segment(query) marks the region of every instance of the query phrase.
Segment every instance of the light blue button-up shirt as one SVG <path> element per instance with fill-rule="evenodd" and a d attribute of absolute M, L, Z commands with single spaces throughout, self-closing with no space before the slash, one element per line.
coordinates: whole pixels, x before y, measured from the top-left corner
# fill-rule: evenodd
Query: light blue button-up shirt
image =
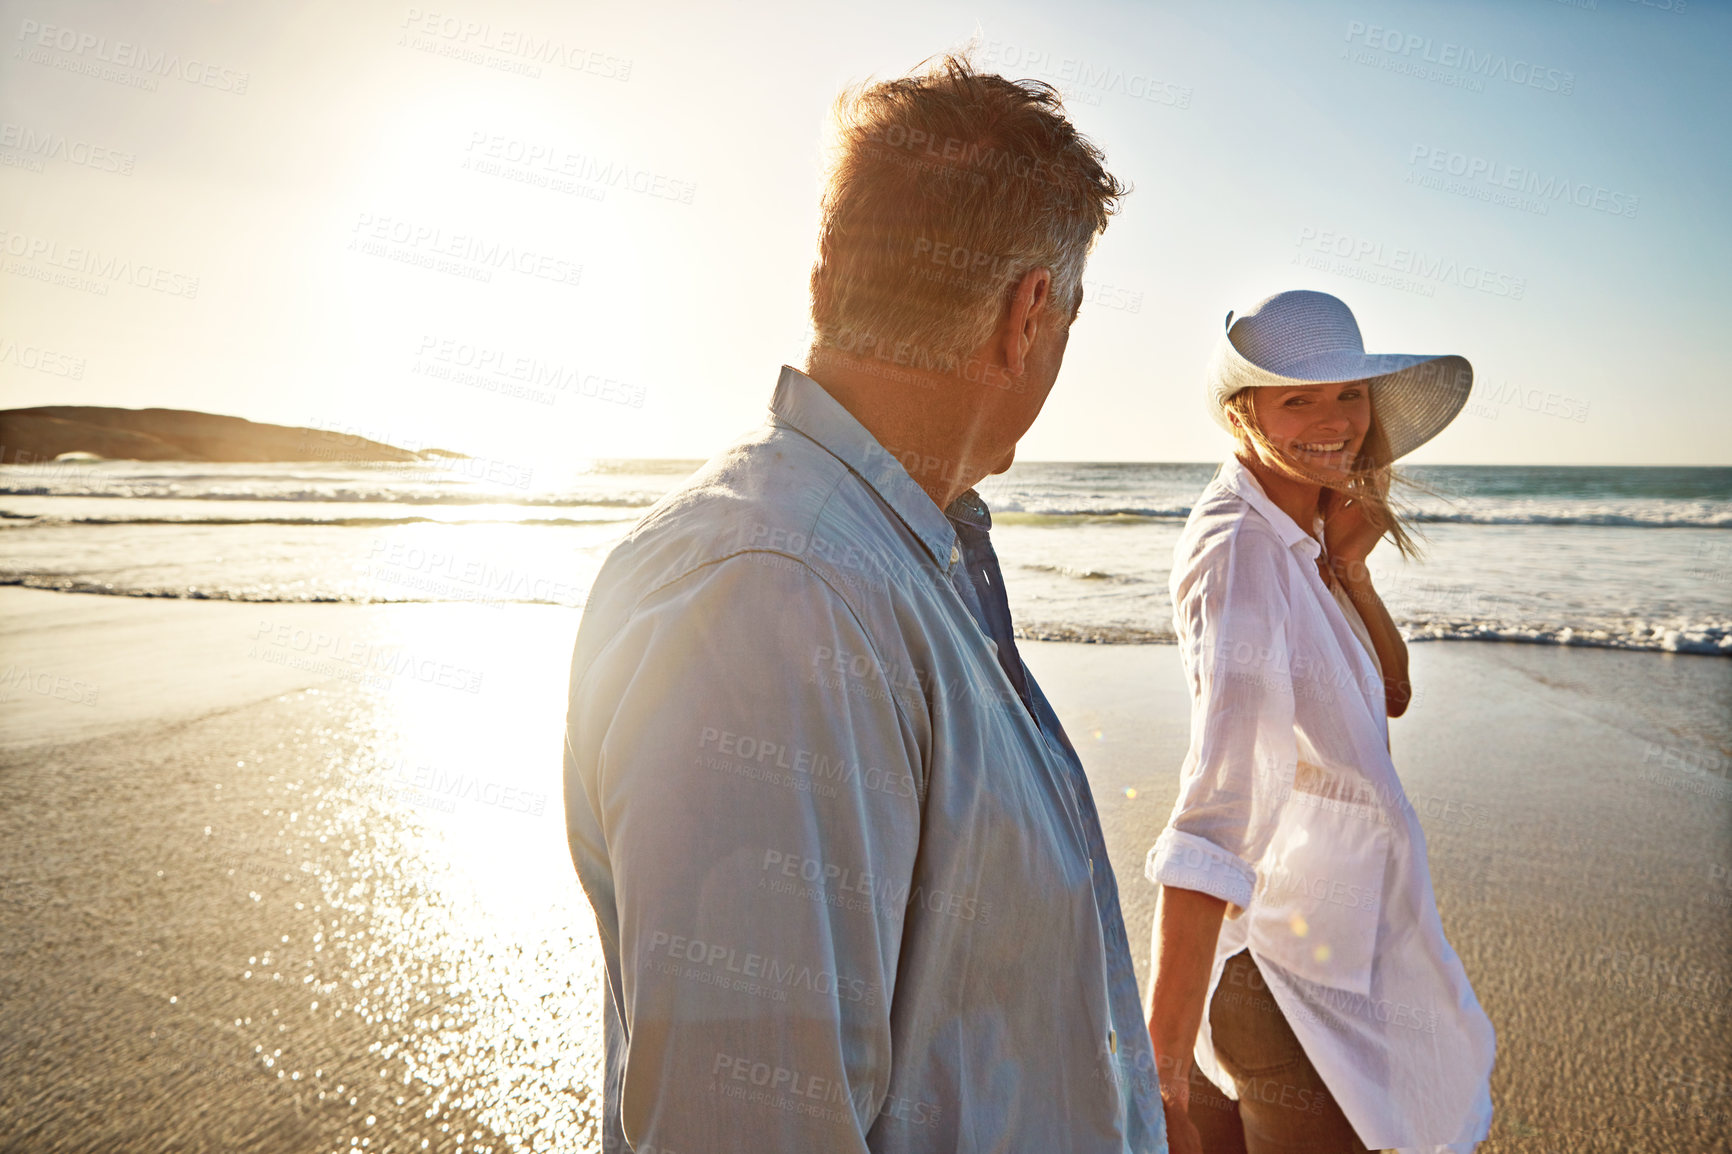
<path fill-rule="evenodd" d="M 984 505 L 970 492 L 944 513 L 854 418 L 809 377 L 784 367 L 766 426 L 718 456 L 656 506 L 611 554 L 589 595 L 574 656 L 566 758 L 566 803 L 571 852 L 597 917 L 608 972 L 603 1148 L 661 1154 L 725 1151 L 1165 1151 L 1159 1089 L 1113 877 L 1087 782 L 1068 738 L 1016 652 Z"/>

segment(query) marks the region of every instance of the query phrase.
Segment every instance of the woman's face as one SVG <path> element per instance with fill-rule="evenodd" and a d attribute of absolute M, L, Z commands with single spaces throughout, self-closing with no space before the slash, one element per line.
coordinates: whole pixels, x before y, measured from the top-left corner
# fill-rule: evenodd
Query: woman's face
<path fill-rule="evenodd" d="M 1356 382 L 1288 387 L 1257 387 L 1252 394 L 1257 419 L 1268 440 L 1290 461 L 1310 471 L 1345 479 L 1353 464 L 1372 422 L 1372 411 L 1368 383 Z"/>

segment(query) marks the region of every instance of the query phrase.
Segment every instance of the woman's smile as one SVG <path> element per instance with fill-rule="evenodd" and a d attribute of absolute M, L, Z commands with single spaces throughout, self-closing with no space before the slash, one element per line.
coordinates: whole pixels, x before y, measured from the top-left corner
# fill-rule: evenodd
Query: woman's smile
<path fill-rule="evenodd" d="M 1330 474 L 1345 474 L 1351 472 L 1371 421 L 1370 393 L 1364 381 L 1294 387 L 1258 389 L 1255 401 L 1257 419 L 1269 440 L 1288 458 L 1313 470 Z"/>

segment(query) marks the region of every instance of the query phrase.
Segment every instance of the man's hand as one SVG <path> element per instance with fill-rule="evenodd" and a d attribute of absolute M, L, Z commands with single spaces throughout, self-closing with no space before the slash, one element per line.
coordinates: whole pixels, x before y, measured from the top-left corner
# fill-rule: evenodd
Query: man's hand
<path fill-rule="evenodd" d="M 1188 1107 L 1175 1097 L 1169 1098 L 1163 1091 L 1163 1103 L 1169 1154 L 1203 1154 L 1200 1134 L 1189 1116 Z"/>

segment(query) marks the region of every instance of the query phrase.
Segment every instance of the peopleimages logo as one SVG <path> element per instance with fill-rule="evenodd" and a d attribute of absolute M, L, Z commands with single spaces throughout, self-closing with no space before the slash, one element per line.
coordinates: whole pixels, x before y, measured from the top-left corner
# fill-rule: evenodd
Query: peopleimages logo
<path fill-rule="evenodd" d="M 21 153 L 36 161 L 58 159 L 79 166 L 130 176 L 137 160 L 134 154 L 48 131 L 8 121 L 0 122 L 0 149 Z M 34 170 L 42 170 L 39 164 Z"/>
<path fill-rule="evenodd" d="M 646 393 L 645 388 L 564 363 L 545 360 L 529 354 L 429 334 L 421 339 L 413 372 L 431 377 L 552 404 L 555 390 L 642 409 Z"/>
<path fill-rule="evenodd" d="M 1416 248 L 1388 246 L 1382 241 L 1341 231 L 1303 227 L 1297 242 L 1299 252 L 1294 261 L 1310 267 L 1329 267 L 1326 260 L 1320 265 L 1300 259 L 1306 255 L 1337 258 L 1365 267 L 1366 271 L 1388 272 L 1395 287 L 1405 287 L 1398 277 L 1410 278 L 1428 288 L 1432 284 L 1452 284 L 1468 290 L 1517 301 L 1525 297 L 1526 279 L 1479 262 L 1463 262 L 1447 256 L 1426 253 Z M 1344 275 L 1357 275 L 1350 270 L 1334 269 Z"/>
<path fill-rule="evenodd" d="M 404 46 L 537 77 L 541 75 L 538 65 L 547 64 L 609 80 L 628 82 L 634 61 L 523 29 L 500 26 L 409 6 L 400 27 L 403 31 L 398 42 Z"/>
<path fill-rule="evenodd" d="M 499 175 L 559 191 L 578 191 L 574 184 L 592 186 L 599 200 L 610 189 L 620 189 L 653 198 L 691 205 L 697 184 L 619 161 L 570 150 L 551 143 L 529 141 L 475 130 L 471 135 L 461 167 L 487 175 Z"/>
<path fill-rule="evenodd" d="M 77 380 L 83 378 L 86 364 L 84 357 L 76 357 L 32 344 L 22 344 L 14 339 L 0 337 L 0 365 L 11 365 L 51 375 Z"/>
<path fill-rule="evenodd" d="M 63 246 L 58 239 L 17 232 L 0 226 L 0 254 L 17 259 L 6 262 L 6 271 L 107 296 L 108 284 L 121 283 L 186 299 L 198 297 L 200 278 L 156 265 L 134 261 L 127 257 L 85 246 Z"/>
<path fill-rule="evenodd" d="M 16 39 L 24 46 L 17 55 L 29 50 L 31 61 L 155 91 L 157 78 L 176 79 L 195 85 L 244 96 L 250 80 L 249 73 L 190 58 L 172 51 L 99 36 L 72 28 L 25 19 L 21 21 Z M 39 50 L 51 50 L 64 54 L 59 62 Z M 129 76 L 115 70 L 145 74 Z"/>
<path fill-rule="evenodd" d="M 1103 93 L 1188 110 L 1194 93 L 1192 88 L 1157 78 L 1152 72 L 1131 72 L 1076 57 L 1056 56 L 1044 49 L 992 40 L 984 46 L 984 62 L 1010 72 L 1035 75 L 1064 87 L 1066 99 L 1079 98 L 1085 103 L 1098 104 Z"/>
<path fill-rule="evenodd" d="M 1349 43 L 1380 51 L 1390 56 L 1454 71 L 1484 80 L 1501 80 L 1562 95 L 1573 95 L 1575 73 L 1537 64 L 1500 53 L 1483 52 L 1448 41 L 1438 42 L 1429 37 L 1352 21 L 1348 25 L 1345 39 Z"/>
<path fill-rule="evenodd" d="M 490 283 L 493 270 L 509 271 L 561 285 L 576 286 L 581 282 L 583 264 L 527 248 L 490 240 L 473 233 L 451 233 L 442 228 L 370 213 L 359 213 L 347 249 Z"/>
<path fill-rule="evenodd" d="M 1416 143 L 1410 152 L 1406 182 L 1500 204 L 1547 216 L 1553 203 L 1562 202 L 1614 216 L 1636 218 L 1640 198 L 1594 184 L 1478 156 Z"/>

